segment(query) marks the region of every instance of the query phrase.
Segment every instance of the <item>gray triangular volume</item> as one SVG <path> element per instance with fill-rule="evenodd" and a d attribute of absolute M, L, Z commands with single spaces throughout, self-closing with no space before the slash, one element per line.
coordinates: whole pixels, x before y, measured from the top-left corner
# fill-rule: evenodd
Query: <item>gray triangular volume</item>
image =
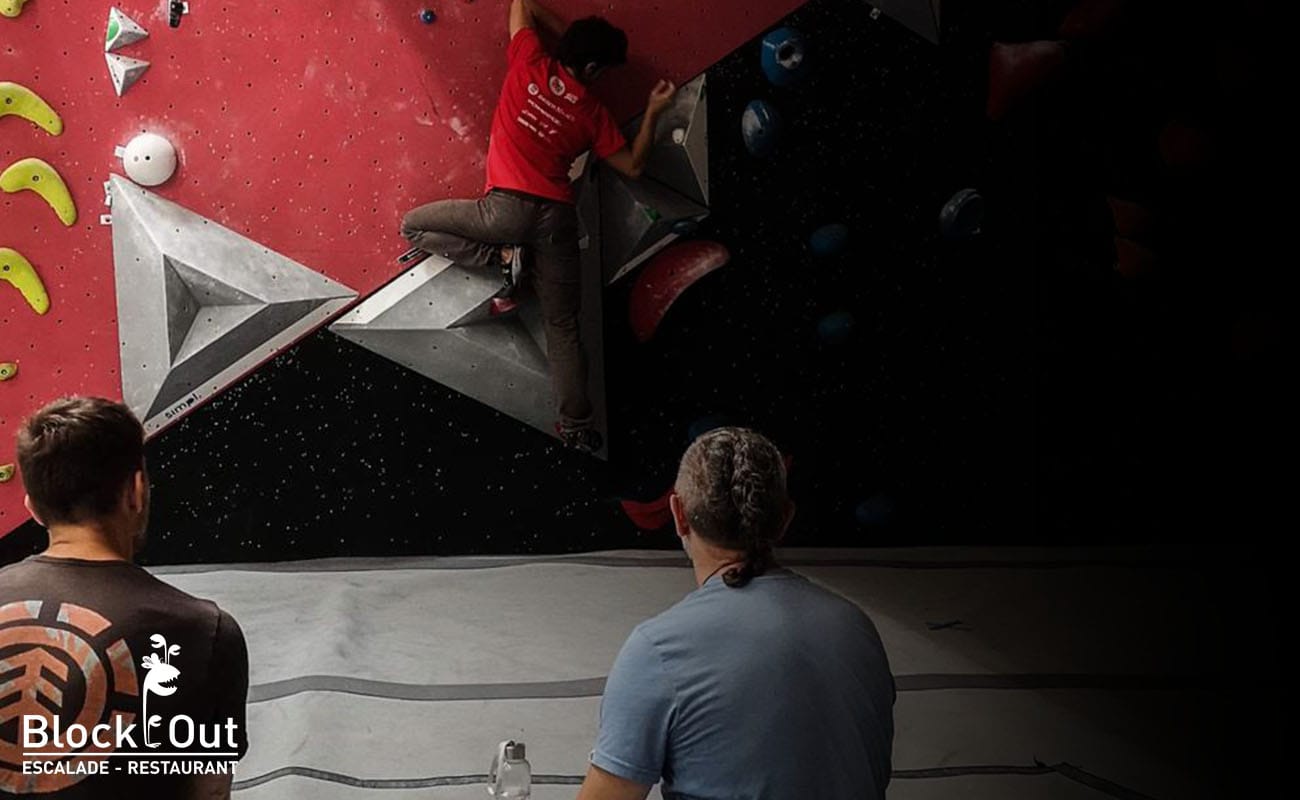
<path fill-rule="evenodd" d="M 628 181 L 609 169 L 594 170 L 599 187 L 599 219 L 603 271 L 607 285 L 618 281 L 683 233 L 688 233 L 708 215 L 709 181 L 706 76 L 700 75 L 680 87 L 672 103 L 663 113 L 658 122 L 655 144 L 647 160 L 644 181 Z M 640 119 L 630 122 L 626 132 L 631 139 Z"/>
<path fill-rule="evenodd" d="M 166 255 L 165 261 L 168 272 L 184 283 L 188 290 L 201 307 L 255 305 L 260 303 L 257 297 L 250 293 L 237 288 L 211 274 L 200 270 L 171 255 Z"/>
<path fill-rule="evenodd" d="M 671 106 L 663 113 L 658 124 L 656 142 L 646 163 L 645 174 L 661 182 L 697 203 L 706 206 L 709 202 L 707 105 L 705 93 L 705 74 L 680 86 Z"/>
<path fill-rule="evenodd" d="M 357 296 L 349 289 L 222 226 L 135 185 L 118 175 L 110 180 L 113 197 L 113 242 L 124 399 L 152 434 L 341 312 Z"/>
<path fill-rule="evenodd" d="M 164 257 L 164 283 L 166 295 L 167 327 L 170 363 L 174 364 L 184 342 L 202 306 L 195 297 L 188 284 L 175 268 L 171 259 Z"/>
<path fill-rule="evenodd" d="M 335 333 L 412 370 L 543 431 L 550 432 L 555 419 L 550 376 L 544 348 L 521 318 L 483 321 L 469 326 L 449 327 L 464 314 L 460 310 L 466 299 L 456 297 L 455 288 L 462 281 L 461 268 L 447 263 L 439 264 L 436 255 L 391 283 L 392 291 L 381 290 L 331 326 Z"/>
<path fill-rule="evenodd" d="M 611 284 L 628 274 L 645 260 L 677 238 L 676 227 L 683 223 L 698 223 L 708 215 L 708 209 L 662 184 L 652 180 L 632 181 L 610 169 L 602 169 L 599 174 L 600 184 L 600 217 L 603 257 L 606 282 Z"/>
<path fill-rule="evenodd" d="M 150 66 L 149 62 L 112 53 L 106 53 L 106 61 L 116 94 L 120 97 L 139 80 L 144 73 Z"/>
<path fill-rule="evenodd" d="M 186 406 L 183 401 L 193 393 L 212 394 L 250 370 L 246 368 L 228 382 L 214 381 L 214 377 L 229 369 L 247 354 L 260 354 L 260 348 L 268 339 L 268 333 L 288 329 L 321 306 L 316 300 L 270 305 L 205 308 L 200 314 L 151 406 L 144 416 L 153 420 L 179 405 L 182 411 Z M 266 359 L 259 356 L 250 367 Z"/>
<path fill-rule="evenodd" d="M 105 42 L 105 52 L 111 52 L 145 39 L 148 35 L 146 30 L 118 8 L 112 7 L 109 13 Z"/>
<path fill-rule="evenodd" d="M 500 285 L 482 270 L 469 270 L 434 254 L 419 263 L 364 300 L 330 327 L 333 333 L 554 437 L 556 413 L 544 328 L 537 299 L 522 295 L 522 306 L 514 317 L 494 317 L 485 309 Z M 605 408 L 600 229 L 597 187 L 589 169 L 578 182 L 577 207 L 585 234 L 580 245 L 582 262 L 581 339 L 588 356 L 588 389 L 593 411 L 592 425 L 603 433 L 608 425 Z"/>

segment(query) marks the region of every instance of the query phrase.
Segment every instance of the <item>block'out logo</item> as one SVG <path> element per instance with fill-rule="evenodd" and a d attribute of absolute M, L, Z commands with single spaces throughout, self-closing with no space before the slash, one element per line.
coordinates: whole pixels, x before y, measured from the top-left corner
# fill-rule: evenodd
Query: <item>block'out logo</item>
<path fill-rule="evenodd" d="M 18 794 L 55 792 L 91 776 L 125 769 L 110 759 L 128 757 L 126 772 L 140 774 L 166 774 L 178 768 L 175 762 L 143 768 L 140 760 L 155 757 L 211 758 L 236 756 L 236 723 L 200 724 L 184 713 L 166 719 L 158 713 L 156 700 L 176 695 L 182 683 L 180 669 L 172 661 L 181 655 L 181 647 L 156 634 L 149 639 L 154 651 L 139 661 L 145 677 L 141 686 L 130 649 L 109 620 L 95 612 L 76 605 L 28 601 L 0 606 L 0 791 Z M 137 724 L 137 702 L 143 724 Z"/>
<path fill-rule="evenodd" d="M 169 662 L 171 657 L 179 654 L 181 647 L 176 644 L 169 645 L 161 635 L 156 634 L 151 637 L 152 648 L 162 651 L 164 657 L 160 659 L 156 653 L 147 654 L 142 661 L 142 667 L 148 672 L 144 683 L 142 716 L 145 721 L 144 744 L 150 748 L 158 748 L 162 742 L 155 741 L 152 734 L 154 728 L 161 726 L 162 722 L 160 715 L 150 715 L 147 710 L 150 695 L 165 697 L 176 694 L 177 688 L 174 683 L 180 676 L 179 670 Z M 174 720 L 171 732 L 173 741 L 176 740 Z"/>

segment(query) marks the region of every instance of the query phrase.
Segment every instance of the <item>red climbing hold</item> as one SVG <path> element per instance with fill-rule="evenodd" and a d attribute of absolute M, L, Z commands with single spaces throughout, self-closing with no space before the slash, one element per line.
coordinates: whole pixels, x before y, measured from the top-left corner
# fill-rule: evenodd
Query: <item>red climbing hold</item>
<path fill-rule="evenodd" d="M 638 277 L 630 295 L 629 306 L 629 322 L 638 341 L 645 342 L 652 338 L 657 328 L 670 307 L 684 291 L 701 278 L 729 262 L 730 253 L 724 245 L 715 242 L 695 240 L 671 245 L 652 257 Z"/>
<path fill-rule="evenodd" d="M 1130 238 L 1140 237 L 1149 233 L 1153 226 L 1151 211 L 1144 206 L 1133 201 L 1121 199 L 1113 196 L 1108 196 L 1107 200 L 1111 210 L 1116 233 L 1120 236 Z"/>
<path fill-rule="evenodd" d="M 1142 244 L 1117 235 L 1114 239 L 1117 258 L 1116 271 L 1122 276 L 1128 279 L 1135 279 L 1153 276 L 1157 270 L 1158 259 L 1154 251 Z"/>
<path fill-rule="evenodd" d="M 1036 41 L 1016 44 L 994 43 L 990 51 L 988 100 L 986 112 L 990 119 L 999 120 L 1013 107 L 1059 75 L 1065 63 L 1066 51 L 1064 43 L 1059 41 Z"/>

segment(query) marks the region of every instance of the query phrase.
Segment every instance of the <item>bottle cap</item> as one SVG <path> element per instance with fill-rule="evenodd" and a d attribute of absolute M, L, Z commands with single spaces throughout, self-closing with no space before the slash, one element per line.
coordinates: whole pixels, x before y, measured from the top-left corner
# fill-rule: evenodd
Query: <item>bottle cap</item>
<path fill-rule="evenodd" d="M 524 743 L 511 741 L 506 746 L 505 755 L 508 760 L 521 760 L 525 759 L 526 748 Z"/>

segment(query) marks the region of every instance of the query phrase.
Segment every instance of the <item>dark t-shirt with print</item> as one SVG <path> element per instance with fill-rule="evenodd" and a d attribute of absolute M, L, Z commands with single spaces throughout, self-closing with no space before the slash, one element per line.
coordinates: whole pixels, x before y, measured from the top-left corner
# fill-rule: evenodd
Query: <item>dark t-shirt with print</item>
<path fill-rule="evenodd" d="M 51 800 L 103 800 L 182 797 L 194 774 L 228 769 L 247 752 L 245 709 L 248 684 L 248 657 L 243 635 L 236 622 L 213 603 L 190 596 L 129 563 L 36 557 L 0 570 L 0 794 L 34 795 Z M 145 713 L 155 724 L 146 728 Z"/>

